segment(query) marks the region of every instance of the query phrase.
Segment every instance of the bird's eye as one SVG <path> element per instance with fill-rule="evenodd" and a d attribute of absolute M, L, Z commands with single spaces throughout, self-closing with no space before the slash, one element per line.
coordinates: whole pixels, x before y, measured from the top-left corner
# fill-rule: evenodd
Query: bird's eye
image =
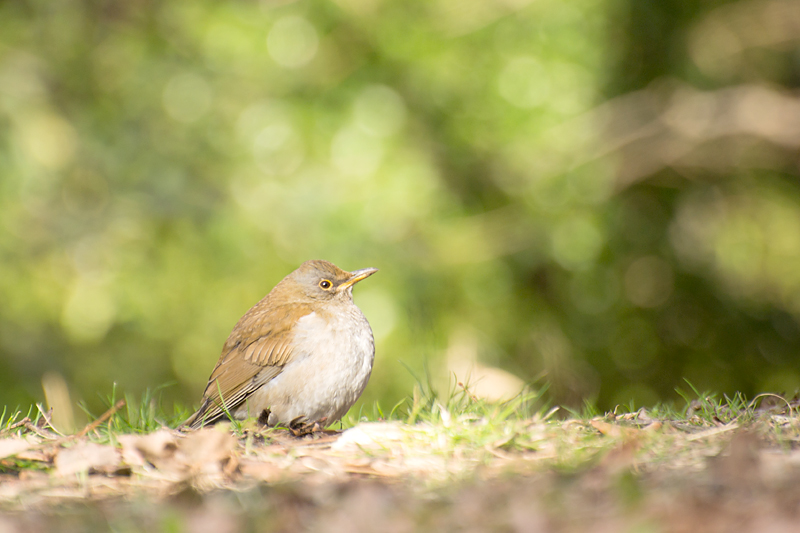
<path fill-rule="evenodd" d="M 331 288 L 332 284 L 329 280 L 325 279 L 324 279 L 319 282 L 319 286 L 323 289 L 327 290 L 327 289 Z"/>

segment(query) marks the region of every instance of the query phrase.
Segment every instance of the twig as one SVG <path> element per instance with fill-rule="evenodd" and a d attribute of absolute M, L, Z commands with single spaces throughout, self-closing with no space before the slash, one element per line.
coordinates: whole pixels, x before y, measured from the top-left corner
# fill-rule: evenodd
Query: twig
<path fill-rule="evenodd" d="M 27 424 L 31 423 L 31 419 L 30 418 L 26 416 L 21 420 L 17 422 L 12 424 L 6 428 L 2 430 L 2 433 L 9 433 L 13 430 L 26 425 Z"/>
<path fill-rule="evenodd" d="M 24 424 L 24 427 L 33 433 L 44 439 L 52 440 L 56 434 L 54 433 L 49 435 L 43 431 L 39 427 L 32 423 L 33 422 L 28 421 L 28 422 Z"/>
<path fill-rule="evenodd" d="M 790 418 L 792 415 L 792 407 L 789 401 L 784 397 L 776 394 L 770 393 L 762 393 L 755 396 L 748 406 L 754 409 L 756 408 L 755 403 L 765 397 L 769 397 L 776 398 L 783 401 L 787 405 L 788 409 L 788 414 Z"/>
<path fill-rule="evenodd" d="M 737 429 L 739 426 L 736 421 L 732 421 L 731 423 L 704 431 L 697 433 L 691 435 L 686 438 L 687 441 L 692 441 L 699 440 L 705 438 L 710 437 L 724 433 L 728 431 Z"/>
<path fill-rule="evenodd" d="M 121 408 L 125 405 L 126 402 L 125 399 L 120 399 L 115 405 L 110 408 L 102 415 L 97 419 L 86 426 L 85 426 L 83 430 L 76 435 L 78 437 L 82 437 L 86 435 L 91 431 L 95 429 L 101 424 L 107 420 Z"/>
<path fill-rule="evenodd" d="M 47 426 L 55 433 L 60 437 L 64 437 L 65 435 L 52 425 L 52 416 L 53 408 L 51 407 L 49 411 L 45 412 L 39 403 L 37 403 L 36 406 L 40 413 L 45 424 L 41 424 L 40 427 Z"/>
<path fill-rule="evenodd" d="M 68 435 L 55 439 L 48 435 L 42 433 L 36 426 L 32 424 L 31 420 L 27 417 L 7 429 L 23 426 L 47 440 L 35 446 L 32 446 L 28 451 L 59 447 L 66 443 L 85 436 L 111 417 L 117 411 L 125 405 L 125 400 L 121 399 L 113 406 L 97 419 L 89 424 L 80 432 L 76 434 Z"/>

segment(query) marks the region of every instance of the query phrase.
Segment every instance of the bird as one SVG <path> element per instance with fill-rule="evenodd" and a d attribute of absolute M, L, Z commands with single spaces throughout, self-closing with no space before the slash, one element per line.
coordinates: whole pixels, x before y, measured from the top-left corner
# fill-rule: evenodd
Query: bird
<path fill-rule="evenodd" d="M 284 278 L 262 299 L 245 313 L 235 326 L 224 344 L 221 355 L 209 378 L 200 407 L 181 427 L 195 429 L 231 418 L 239 420 L 255 417 L 261 425 L 318 426 L 323 428 L 341 419 L 363 392 L 371 375 L 375 353 L 374 337 L 366 317 L 354 303 L 352 293 L 354 285 L 378 271 L 375 267 L 346 272 L 328 261 L 310 259 Z"/>

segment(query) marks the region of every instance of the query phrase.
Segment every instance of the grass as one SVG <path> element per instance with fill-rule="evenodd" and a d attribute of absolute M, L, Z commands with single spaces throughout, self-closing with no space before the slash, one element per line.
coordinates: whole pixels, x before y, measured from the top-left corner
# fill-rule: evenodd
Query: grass
<path fill-rule="evenodd" d="M 528 390 L 505 402 L 489 402 L 473 395 L 468 386 L 458 382 L 453 384 L 446 394 L 441 394 L 427 382 L 419 380 L 411 394 L 393 406 L 387 413 L 377 402 L 368 414 L 362 409 L 357 413 L 348 413 L 340 424 L 339 429 L 348 429 L 362 422 L 387 421 L 441 428 L 459 440 L 479 446 L 487 440 L 505 439 L 519 425 L 557 420 L 572 423 L 600 418 L 633 426 L 654 421 L 676 425 L 685 429 L 710 427 L 733 423 L 747 425 L 759 419 L 768 409 L 760 408 L 767 398 L 774 403 L 772 410 L 783 409 L 792 418 L 795 414 L 793 403 L 778 395 L 762 394 L 749 401 L 740 392 L 731 396 L 699 391 L 687 381 L 689 390 L 676 390 L 686 403 L 681 408 L 669 403 L 658 404 L 649 408 L 636 408 L 634 404 L 616 407 L 613 411 L 602 413 L 593 404 L 586 402 L 581 409 L 554 407 L 545 398 L 546 386 L 536 390 Z M 163 404 L 161 393 L 169 384 L 146 391 L 138 398 L 129 393 L 121 393 L 114 384 L 110 393 L 102 398 L 106 416 L 88 410 L 84 405 L 80 406 L 90 420 L 103 419 L 86 433 L 96 443 L 114 443 L 116 436 L 123 434 L 147 434 L 165 428 L 175 428 L 190 416 L 192 411 L 181 405 L 172 405 L 170 412 Z M 27 426 L 52 428 L 46 422 L 47 414 L 41 405 L 34 405 L 26 411 L 3 408 L 0 414 L 0 436 L 6 436 Z M 254 420 L 234 421 L 229 425 L 235 437 L 243 437 L 255 427 Z M 528 446 L 518 435 L 508 440 L 521 448 Z"/>
<path fill-rule="evenodd" d="M 103 402 L 107 408 L 106 413 L 111 413 L 107 420 L 96 427 L 91 432 L 87 432 L 92 442 L 118 446 L 118 435 L 145 435 L 159 430 L 163 428 L 174 428 L 189 416 L 185 409 L 178 405 L 173 406 L 173 412 L 168 414 L 161 400 L 161 392 L 167 385 L 151 390 L 147 389 L 139 399 L 129 393 L 119 395 L 115 383 L 111 393 Z M 102 420 L 103 414 L 95 415 L 84 407 L 84 411 L 90 420 Z"/>

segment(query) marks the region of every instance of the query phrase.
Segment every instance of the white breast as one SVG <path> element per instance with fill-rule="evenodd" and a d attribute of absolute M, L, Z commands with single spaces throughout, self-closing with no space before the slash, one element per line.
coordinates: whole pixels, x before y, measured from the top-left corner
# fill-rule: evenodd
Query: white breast
<path fill-rule="evenodd" d="M 270 408 L 270 424 L 287 423 L 301 416 L 311 422 L 324 420 L 324 426 L 341 418 L 359 397 L 366 386 L 371 373 L 374 357 L 374 342 L 371 329 L 365 317 L 353 303 L 329 317 L 312 313 L 301 318 L 294 329 L 293 356 L 281 373 L 254 393 L 248 400 L 249 405 L 246 409 L 250 416 L 258 416 L 262 409 Z"/>

